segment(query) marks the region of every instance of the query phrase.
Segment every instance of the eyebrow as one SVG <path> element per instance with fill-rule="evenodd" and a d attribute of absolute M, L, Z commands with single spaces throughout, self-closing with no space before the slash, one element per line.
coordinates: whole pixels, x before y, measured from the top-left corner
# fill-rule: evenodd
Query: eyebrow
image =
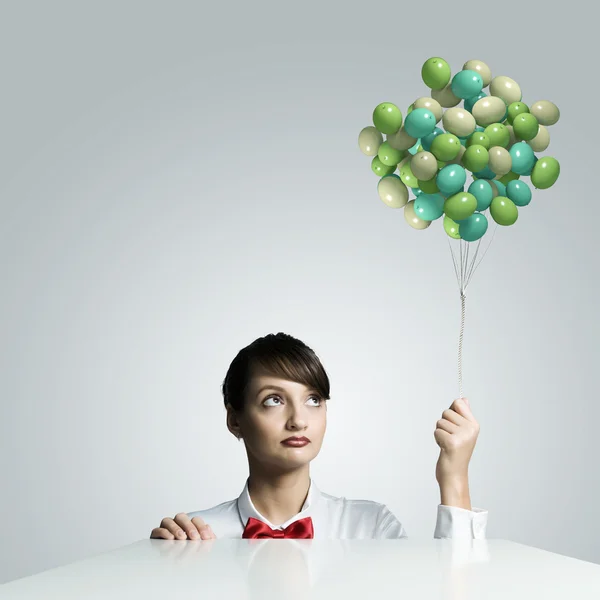
<path fill-rule="evenodd" d="M 288 391 L 284 388 L 276 385 L 270 384 L 268 384 L 259 389 L 256 395 L 260 395 L 263 391 L 270 389 L 275 390 L 282 392 Z M 307 388 L 312 392 L 316 392 L 318 391 L 312 388 Z"/>

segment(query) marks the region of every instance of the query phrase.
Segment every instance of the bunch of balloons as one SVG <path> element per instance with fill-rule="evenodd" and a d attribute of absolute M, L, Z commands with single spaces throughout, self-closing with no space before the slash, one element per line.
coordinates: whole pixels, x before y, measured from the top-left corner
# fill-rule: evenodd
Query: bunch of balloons
<path fill-rule="evenodd" d="M 432 94 L 418 98 L 409 106 L 405 119 L 397 106 L 389 102 L 380 103 L 373 111 L 373 126 L 364 127 L 359 134 L 359 147 L 364 154 L 372 157 L 371 170 L 379 177 L 378 192 L 382 201 L 391 208 L 404 208 L 404 214 L 409 225 L 418 230 L 426 229 L 433 221 L 442 217 L 445 231 L 452 238 L 472 242 L 480 239 L 488 229 L 487 210 L 497 225 L 510 226 L 518 219 L 518 208 L 528 205 L 532 198 L 532 189 L 521 177 L 529 177 L 534 188 L 543 189 L 551 187 L 560 175 L 560 164 L 554 157 L 535 155 L 546 150 L 550 141 L 548 127 L 557 123 L 560 115 L 558 107 L 548 100 L 540 100 L 529 105 L 523 102 L 520 84 L 505 75 L 492 78 L 491 69 L 481 60 L 469 60 L 453 77 L 448 62 L 439 57 L 432 57 L 423 64 L 421 72 L 423 81 Z M 465 191 L 468 173 L 473 180 Z M 409 187 L 415 197 L 409 200 Z"/>

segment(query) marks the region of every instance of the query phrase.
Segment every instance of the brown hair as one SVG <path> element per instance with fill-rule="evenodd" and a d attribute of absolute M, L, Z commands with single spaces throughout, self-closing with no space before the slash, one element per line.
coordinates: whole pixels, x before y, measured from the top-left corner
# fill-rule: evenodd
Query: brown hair
<path fill-rule="evenodd" d="M 255 367 L 259 367 L 272 376 L 293 381 L 314 389 L 319 394 L 323 400 L 329 400 L 330 390 L 329 378 L 320 360 L 312 349 L 301 341 L 285 333 L 280 332 L 276 334 L 269 334 L 256 340 L 238 352 L 228 370 L 222 386 L 225 407 L 229 403 L 236 412 L 242 412 L 244 407 L 245 395 Z"/>

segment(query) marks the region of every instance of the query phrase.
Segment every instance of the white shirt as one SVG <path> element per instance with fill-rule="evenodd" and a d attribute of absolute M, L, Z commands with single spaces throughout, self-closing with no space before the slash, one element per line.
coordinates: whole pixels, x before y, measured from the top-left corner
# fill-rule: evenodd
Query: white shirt
<path fill-rule="evenodd" d="M 278 525 L 272 523 L 257 511 L 249 495 L 247 479 L 243 490 L 239 497 L 208 509 L 187 513 L 190 518 L 199 517 L 209 524 L 217 538 L 241 538 L 248 519 L 253 517 L 262 521 L 274 529 L 283 529 L 299 519 L 310 516 L 313 520 L 314 539 L 393 539 L 408 537 L 403 525 L 389 509 L 383 504 L 368 500 L 348 499 L 344 497 L 337 497 L 321 492 L 311 478 L 307 499 L 300 512 L 285 522 Z M 437 511 L 437 519 L 433 538 L 456 538 L 485 539 L 488 511 L 474 506 L 471 510 L 439 504 Z"/>

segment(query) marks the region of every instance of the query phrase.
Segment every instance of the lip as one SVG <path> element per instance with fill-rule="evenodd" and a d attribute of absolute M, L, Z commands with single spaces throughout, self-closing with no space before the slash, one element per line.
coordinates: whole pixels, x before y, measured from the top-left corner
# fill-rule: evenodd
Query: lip
<path fill-rule="evenodd" d="M 294 447 L 302 447 L 310 443 L 309 439 L 305 437 L 291 437 L 282 441 L 281 443 L 287 446 Z"/>

